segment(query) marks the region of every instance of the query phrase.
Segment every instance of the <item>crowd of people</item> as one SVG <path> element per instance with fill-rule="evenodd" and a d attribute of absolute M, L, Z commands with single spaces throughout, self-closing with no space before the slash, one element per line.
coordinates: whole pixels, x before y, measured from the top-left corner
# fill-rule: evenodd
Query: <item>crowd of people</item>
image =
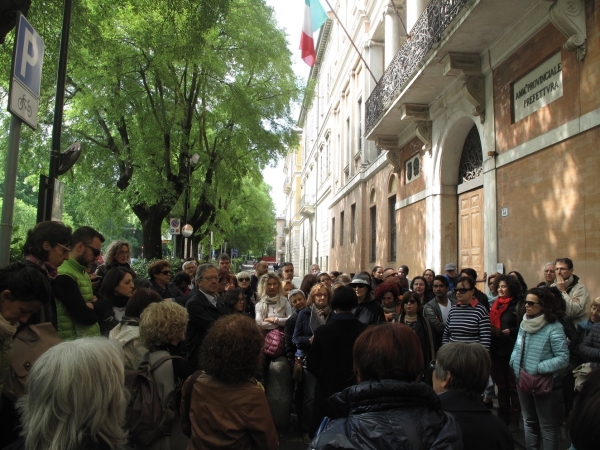
<path fill-rule="evenodd" d="M 449 263 L 438 276 L 431 268 L 410 279 L 407 265 L 354 273 L 322 272 L 316 263 L 302 280 L 294 276 L 294 265 L 285 261 L 272 273 L 265 261 L 257 261 L 254 270 L 232 274 L 230 256 L 221 254 L 216 265 L 187 259 L 180 268 L 163 259 L 150 263 L 147 274 L 135 273 L 130 264 L 131 246 L 123 240 L 106 245 L 104 263 L 91 272 L 102 251 L 105 238 L 90 226 L 73 230 L 59 222 L 42 222 L 27 233 L 23 260 L 0 270 L 0 448 L 65 450 L 134 448 L 139 449 L 276 449 L 280 444 L 266 394 L 273 382 L 270 367 L 276 362 L 290 369 L 278 372 L 292 388 L 297 430 L 310 449 L 514 449 L 512 434 L 523 426 L 526 449 L 558 450 L 562 425 L 566 422 L 573 450 L 597 449 L 596 415 L 600 408 L 600 297 L 592 300 L 568 257 L 544 264 L 539 283 L 530 289 L 519 272 L 484 274 Z M 153 377 L 161 420 L 154 441 L 142 445 L 135 434 L 140 424 L 131 422 L 132 413 L 151 418 L 147 403 L 136 404 L 137 392 L 123 382 L 146 368 Z M 19 355 L 13 352 L 28 330 L 42 341 L 54 333 L 57 341 L 35 357 L 24 375 L 14 367 Z M 26 386 L 25 395 L 19 393 L 16 382 Z M 493 397 L 498 396 L 495 415 Z M 476 287 L 487 286 L 487 294 Z"/>

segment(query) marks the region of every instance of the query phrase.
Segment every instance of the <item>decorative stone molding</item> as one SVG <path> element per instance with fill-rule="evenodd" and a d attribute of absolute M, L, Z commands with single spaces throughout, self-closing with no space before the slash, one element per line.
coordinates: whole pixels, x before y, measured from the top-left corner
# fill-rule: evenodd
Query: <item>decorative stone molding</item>
<path fill-rule="evenodd" d="M 429 121 L 429 109 L 428 105 L 418 104 L 412 104 L 406 103 L 401 105 L 400 109 L 401 113 L 401 120 Z"/>
<path fill-rule="evenodd" d="M 485 89 L 483 77 L 468 77 L 463 87 L 463 93 L 467 99 L 474 107 L 472 114 L 475 116 L 479 116 L 482 124 L 485 122 Z"/>
<path fill-rule="evenodd" d="M 479 117 L 482 124 L 485 120 L 485 86 L 483 77 L 481 71 L 481 61 L 479 55 L 473 54 L 450 53 L 442 60 L 444 76 L 453 76 L 461 79 L 465 79 L 465 83 L 463 86 L 463 93 L 465 97 L 474 107 L 472 114 Z"/>
<path fill-rule="evenodd" d="M 585 5 L 583 0 L 555 0 L 550 7 L 549 13 L 550 19 L 554 26 L 566 36 L 567 40 L 563 47 L 567 50 L 572 51 L 576 51 L 577 57 L 581 62 L 585 58 L 586 52 L 586 26 Z"/>
<path fill-rule="evenodd" d="M 387 150 L 387 159 L 394 168 L 393 172 L 398 174 L 401 170 L 401 152 L 398 146 L 398 141 L 396 136 L 380 135 L 375 137 L 375 145 L 382 149 Z"/>
<path fill-rule="evenodd" d="M 423 144 L 422 150 L 426 152 L 430 151 L 432 147 L 432 123 L 429 119 L 425 121 L 419 122 L 417 126 L 415 131 L 418 138 Z"/>

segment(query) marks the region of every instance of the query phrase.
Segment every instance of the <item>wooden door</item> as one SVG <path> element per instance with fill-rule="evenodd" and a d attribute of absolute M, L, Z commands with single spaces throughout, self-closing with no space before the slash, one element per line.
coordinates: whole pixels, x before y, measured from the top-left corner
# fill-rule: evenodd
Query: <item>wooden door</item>
<path fill-rule="evenodd" d="M 484 251 L 483 228 L 483 188 L 479 188 L 459 195 L 458 199 L 459 205 L 459 269 L 469 267 L 475 269 L 481 278 L 484 271 Z M 485 292 L 485 287 L 484 283 L 478 283 L 477 288 Z"/>

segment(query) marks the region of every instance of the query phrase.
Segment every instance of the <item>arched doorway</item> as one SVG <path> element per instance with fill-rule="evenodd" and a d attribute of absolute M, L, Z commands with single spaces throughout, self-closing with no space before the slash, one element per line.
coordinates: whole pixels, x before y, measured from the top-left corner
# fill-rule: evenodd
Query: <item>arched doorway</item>
<path fill-rule="evenodd" d="M 470 267 L 476 270 L 480 277 L 484 271 L 484 224 L 483 220 L 484 214 L 483 166 L 482 145 L 477 126 L 473 125 L 466 138 L 463 147 L 460 160 L 457 191 L 458 197 L 458 219 L 459 224 L 458 243 L 458 259 L 460 268 Z M 477 286 L 482 290 L 485 286 Z"/>

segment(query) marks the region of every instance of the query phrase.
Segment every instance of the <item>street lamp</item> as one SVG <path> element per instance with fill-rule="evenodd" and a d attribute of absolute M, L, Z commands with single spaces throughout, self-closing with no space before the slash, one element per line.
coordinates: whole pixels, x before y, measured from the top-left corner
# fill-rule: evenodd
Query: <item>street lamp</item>
<path fill-rule="evenodd" d="M 189 204 L 190 190 L 191 168 L 192 164 L 196 165 L 198 163 L 200 156 L 196 153 L 191 156 L 187 154 L 183 156 L 187 159 L 187 182 L 185 195 L 184 212 L 184 217 L 183 224 L 186 225 L 188 224 L 188 214 Z M 186 239 L 182 239 L 182 245 L 181 249 L 182 257 L 186 254 Z"/>

